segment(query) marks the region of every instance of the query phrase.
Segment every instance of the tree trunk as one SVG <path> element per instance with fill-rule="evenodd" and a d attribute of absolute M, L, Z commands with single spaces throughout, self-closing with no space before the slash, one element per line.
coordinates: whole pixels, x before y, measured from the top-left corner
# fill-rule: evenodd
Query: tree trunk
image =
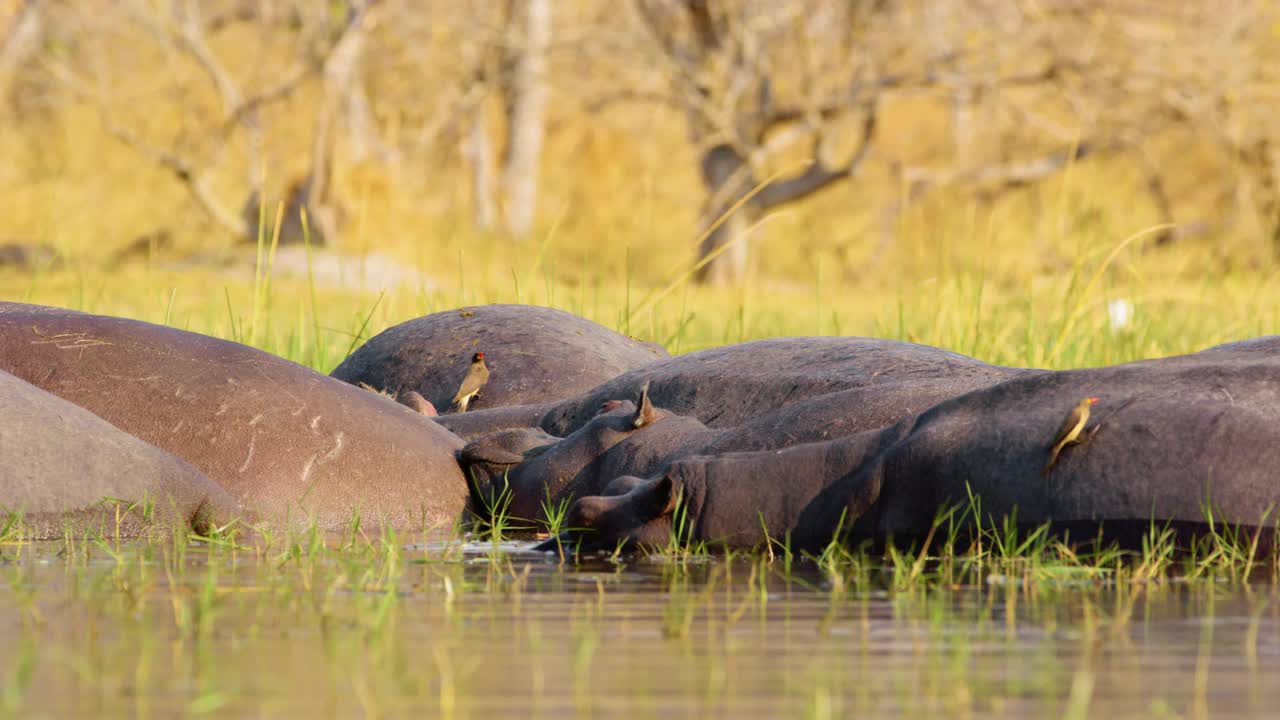
<path fill-rule="evenodd" d="M 335 124 L 346 107 L 354 86 L 359 82 L 356 73 L 364 51 L 369 4 L 351 1 L 348 6 L 347 27 L 324 63 L 322 72 L 323 84 L 322 99 L 317 112 L 311 154 L 311 167 L 305 182 L 290 191 L 288 202 L 307 208 L 309 223 L 316 229 L 316 237 L 331 241 L 336 238 L 342 211 L 332 192 L 333 162 L 335 138 Z"/>
<path fill-rule="evenodd" d="M 547 67 L 546 54 L 551 35 L 552 9 L 550 0 L 520 0 L 512 5 L 511 24 L 518 29 L 519 46 L 515 51 L 511 77 L 503 84 L 507 118 L 507 142 L 503 161 L 504 223 L 506 231 L 516 238 L 526 237 L 532 228 L 536 208 L 541 156 L 545 129 L 545 109 L 547 98 Z"/>
<path fill-rule="evenodd" d="M 977 153 L 976 141 L 975 105 L 976 93 L 972 85 L 965 79 L 956 85 L 952 92 L 952 135 L 954 155 L 953 164 L 966 172 L 975 166 Z"/>
<path fill-rule="evenodd" d="M 396 149 L 388 145 L 381 137 L 364 84 L 360 79 L 360 67 L 363 57 L 358 57 L 352 70 L 355 80 L 348 83 L 342 113 L 345 121 L 346 141 L 353 162 L 359 163 L 372 157 L 385 164 L 397 163 L 399 159 Z"/>
<path fill-rule="evenodd" d="M 31 55 L 39 49 L 43 26 L 38 0 L 27 0 L 19 6 L 9 28 L 0 28 L 0 59 L 0 103 L 7 102 L 11 83 L 14 76 Z"/>
<path fill-rule="evenodd" d="M 715 257 L 706 262 L 696 273 L 695 280 L 700 283 L 716 286 L 726 286 L 738 282 L 745 274 L 749 240 L 746 236 L 750 229 L 751 223 L 747 208 L 738 210 L 706 236 L 699 249 L 700 262 L 715 253 Z M 719 216 L 711 217 L 710 222 L 714 222 Z"/>
<path fill-rule="evenodd" d="M 472 173 L 472 188 L 474 219 L 475 225 L 482 231 L 487 232 L 493 229 L 496 214 L 493 195 L 493 152 L 485 117 L 485 104 L 482 100 L 472 109 L 464 152 L 470 158 Z"/>
<path fill-rule="evenodd" d="M 740 280 L 746 268 L 748 232 L 755 214 L 753 204 L 747 203 L 725 216 L 754 185 L 744 159 L 729 145 L 718 145 L 705 152 L 701 160 L 703 181 L 707 194 L 702 221 L 705 236 L 700 245 L 695 280 L 700 283 L 721 286 Z M 705 230 L 723 219 L 709 234 Z"/>

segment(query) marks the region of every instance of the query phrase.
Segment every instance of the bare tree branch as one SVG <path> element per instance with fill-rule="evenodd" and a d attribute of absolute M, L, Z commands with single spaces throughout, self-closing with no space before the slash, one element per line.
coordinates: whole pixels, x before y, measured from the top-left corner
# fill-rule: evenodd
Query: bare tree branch
<path fill-rule="evenodd" d="M 224 112 L 206 138 L 211 148 L 208 157 L 215 160 L 221 155 L 231 133 L 239 126 L 249 131 L 251 148 L 256 147 L 258 131 L 253 115 L 260 109 L 285 98 L 320 69 L 326 68 L 333 55 L 350 46 L 351 23 L 318 60 L 302 63 L 278 83 L 248 97 L 210 49 L 204 37 L 205 25 L 199 13 L 199 1 L 192 0 L 177 5 L 178 13 L 173 24 L 165 26 L 145 17 L 137 18 L 153 30 L 168 38 L 205 73 L 216 90 Z M 179 150 L 155 145 L 117 119 L 101 91 L 96 91 L 60 62 L 50 60 L 47 64 L 52 75 L 77 98 L 90 103 L 97 109 L 103 128 L 113 137 L 174 177 L 215 225 L 236 238 L 246 234 L 245 222 L 220 201 L 210 187 L 207 177 L 216 163 L 208 160 L 198 163 Z M 318 156 L 319 164 L 313 163 L 311 175 L 290 193 L 319 206 L 326 190 L 328 151 L 326 146 Z M 312 208 L 318 237 L 332 236 L 334 222 L 330 213 Z M 250 205 L 256 204 L 260 191 L 251 180 Z M 254 212 L 250 225 L 256 227 L 258 212 Z M 360 12 L 352 14 L 355 19 L 363 18 L 363 3 Z"/>
<path fill-rule="evenodd" d="M 240 236 L 243 230 L 238 217 L 219 201 L 209 187 L 206 178 L 194 168 L 190 162 L 174 152 L 151 145 L 116 121 L 106 103 L 99 95 L 87 91 L 83 83 L 76 80 L 64 69 L 58 68 L 54 71 L 75 96 L 96 106 L 103 126 L 110 135 L 142 156 L 166 170 L 185 187 L 194 201 L 219 228 L 234 236 Z"/>
<path fill-rule="evenodd" d="M 189 1 L 179 5 L 179 15 L 176 21 L 176 30 L 173 34 L 179 47 L 185 51 L 203 69 L 213 82 L 223 102 L 224 112 L 242 105 L 241 92 L 237 84 L 226 70 L 216 59 L 204 40 L 204 26 L 200 18 L 198 2 Z"/>
<path fill-rule="evenodd" d="M 766 210 L 801 199 L 815 193 L 833 183 L 845 179 L 855 174 L 868 155 L 872 146 L 877 126 L 877 107 L 873 104 L 868 107 L 862 124 L 860 145 L 848 163 L 838 168 L 828 168 L 817 158 L 801 176 L 773 184 L 761 190 L 753 199 L 756 205 Z"/>
<path fill-rule="evenodd" d="M 915 199 L 933 187 L 963 183 L 972 185 L 985 186 L 988 194 L 1003 192 L 1033 183 L 1057 173 L 1070 164 L 1084 159 L 1089 156 L 1117 149 L 1121 146 L 1115 143 L 1093 144 L 1082 142 L 1073 148 L 1055 151 L 1041 156 L 1020 162 L 998 165 L 983 165 L 975 168 L 955 170 L 937 170 L 919 167 L 904 168 L 902 174 L 910 189 L 910 198 Z"/>
<path fill-rule="evenodd" d="M 287 99 L 292 93 L 317 74 L 323 64 L 317 64 L 297 67 L 286 73 L 284 78 L 276 84 L 243 100 L 229 111 L 215 132 L 221 137 L 228 135 L 239 125 L 243 125 L 256 111 Z"/>

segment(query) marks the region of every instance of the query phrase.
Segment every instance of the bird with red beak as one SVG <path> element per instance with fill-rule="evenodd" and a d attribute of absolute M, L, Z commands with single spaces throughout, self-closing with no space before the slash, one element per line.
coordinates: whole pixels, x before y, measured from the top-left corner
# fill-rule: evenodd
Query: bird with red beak
<path fill-rule="evenodd" d="M 473 355 L 470 365 L 457 393 L 453 399 L 453 405 L 459 413 L 466 413 L 469 404 L 479 393 L 488 380 L 490 373 L 484 361 L 485 353 L 477 352 Z"/>
<path fill-rule="evenodd" d="M 1081 400 L 1068 414 L 1056 435 L 1050 450 L 1050 455 L 1048 461 L 1044 467 L 1042 474 L 1047 476 L 1064 448 L 1080 441 L 1080 436 L 1089 419 L 1091 406 L 1100 400 L 1096 397 L 1089 397 Z"/>

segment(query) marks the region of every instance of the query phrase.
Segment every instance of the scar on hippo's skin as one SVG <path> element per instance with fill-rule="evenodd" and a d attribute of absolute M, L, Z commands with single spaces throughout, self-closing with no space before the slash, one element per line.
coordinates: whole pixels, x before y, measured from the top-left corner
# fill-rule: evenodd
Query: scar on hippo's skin
<path fill-rule="evenodd" d="M 301 479 L 301 483 L 304 485 L 308 484 L 310 475 L 316 459 L 314 455 L 310 458 L 309 458 L 303 468 Z"/>
<path fill-rule="evenodd" d="M 322 458 L 322 462 L 329 462 L 335 459 L 340 455 L 345 443 L 345 438 L 344 433 L 338 432 L 335 437 L 335 446 Z"/>
<path fill-rule="evenodd" d="M 251 436 L 247 455 L 242 465 L 236 471 L 243 474 L 250 464 L 254 454 L 256 443 L 256 433 Z"/>
<path fill-rule="evenodd" d="M 85 332 L 75 333 L 62 333 L 55 335 L 45 335 L 34 325 L 30 328 L 38 336 L 43 339 L 32 344 L 54 344 L 58 350 L 80 350 L 83 357 L 83 351 L 92 347 L 114 345 L 107 341 L 89 338 Z"/>

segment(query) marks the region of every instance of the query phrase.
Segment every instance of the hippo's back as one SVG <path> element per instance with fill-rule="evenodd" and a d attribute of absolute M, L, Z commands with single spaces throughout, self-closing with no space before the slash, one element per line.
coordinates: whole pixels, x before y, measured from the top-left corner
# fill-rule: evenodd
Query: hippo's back
<path fill-rule="evenodd" d="M 661 347 L 629 338 L 572 313 L 540 306 L 498 304 L 463 308 L 426 315 L 389 328 L 358 349 L 334 370 L 331 376 L 349 383 L 362 383 L 394 393 L 415 390 L 446 413 L 475 352 L 483 352 L 491 375 L 481 394 L 470 406 L 477 409 L 538 403 L 572 397 L 632 369 L 669 357 Z"/>
<path fill-rule="evenodd" d="M 199 528 L 207 522 L 225 523 L 239 513 L 236 504 L 224 490 L 191 465 L 169 453 L 125 433 L 86 410 L 42 390 L 6 372 L 0 371 L 0 459 L 0 504 L 6 511 L 20 513 L 24 525 L 39 538 L 61 537 L 64 527 L 79 532 L 91 527 L 108 534 L 132 535 L 142 531 L 153 521 Z"/>
<path fill-rule="evenodd" d="M 734 427 L 791 404 L 822 395 L 883 384 L 899 384 L 917 381 L 933 383 L 948 377 L 965 389 L 1002 381 L 1022 371 L 996 366 L 953 352 L 929 346 L 884 339 L 856 337 L 793 337 L 767 339 L 719 347 L 680 356 L 624 374 L 549 411 L 542 421 L 543 429 L 561 436 L 581 426 L 595 414 L 604 400 L 637 397 L 640 387 L 648 381 L 654 404 L 679 414 L 693 416 L 712 427 Z"/>
<path fill-rule="evenodd" d="M 188 460 L 266 519 L 313 519 L 325 527 L 338 527 L 358 512 L 369 521 L 414 526 L 452 521 L 464 506 L 465 486 L 452 452 L 461 442 L 443 428 L 390 400 L 337 381 L 279 357 L 236 343 L 149 323 L 53 308 L 0 303 L 0 368 L 87 409 L 129 433 Z"/>
<path fill-rule="evenodd" d="M 1215 358 L 1233 356 L 1245 358 L 1272 358 L 1280 361 L 1280 335 L 1271 335 L 1231 342 L 1218 345 L 1205 349 L 1193 355 L 1209 355 Z"/>

